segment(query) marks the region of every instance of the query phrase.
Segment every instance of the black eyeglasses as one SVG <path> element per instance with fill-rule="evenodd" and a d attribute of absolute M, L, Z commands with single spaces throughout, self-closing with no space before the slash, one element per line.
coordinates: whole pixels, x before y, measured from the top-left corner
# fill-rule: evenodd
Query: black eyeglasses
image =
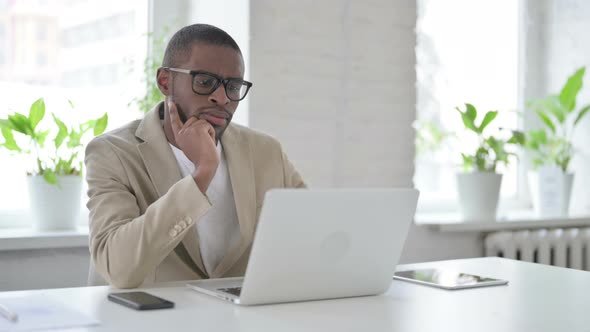
<path fill-rule="evenodd" d="M 224 84 L 225 91 L 228 98 L 232 101 L 239 101 L 245 98 L 249 90 L 254 85 L 250 82 L 237 78 L 223 78 L 217 75 L 204 71 L 183 69 L 168 67 L 163 67 L 164 70 L 192 75 L 192 88 L 193 92 L 199 95 L 210 95 L 218 88 L 220 84 Z"/>

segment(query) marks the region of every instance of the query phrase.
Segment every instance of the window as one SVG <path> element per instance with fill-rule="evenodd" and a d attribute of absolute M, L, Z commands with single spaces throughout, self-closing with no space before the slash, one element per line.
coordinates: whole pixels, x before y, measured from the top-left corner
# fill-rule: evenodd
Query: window
<path fill-rule="evenodd" d="M 36 27 L 37 29 L 37 38 L 39 42 L 45 41 L 47 38 L 47 27 L 43 21 L 39 20 L 37 23 Z"/>
<path fill-rule="evenodd" d="M 4 18 L 0 17 L 0 66 L 2 66 L 6 65 L 7 61 L 7 55 L 6 50 L 8 46 L 8 41 L 6 35 L 6 26 L 8 25 L 8 21 Z"/>
<path fill-rule="evenodd" d="M 41 67 L 47 65 L 47 56 L 45 52 L 37 52 L 37 59 L 36 64 Z"/>
<path fill-rule="evenodd" d="M 31 103 L 42 96 L 46 100 L 46 117 L 51 117 L 50 113 L 55 113 L 70 123 L 75 123 L 79 117 L 83 119 L 96 118 L 108 110 L 109 114 L 109 128 L 115 128 L 142 115 L 128 103 L 134 98 L 141 95 L 143 88 L 141 77 L 143 60 L 147 51 L 147 1 L 141 0 L 126 1 L 102 0 L 74 1 L 61 0 L 44 2 L 10 1 L 0 7 L 0 42 L 2 49 L 0 60 L 6 63 L 0 67 L 0 90 L 3 94 L 0 116 L 4 117 L 16 111 L 28 114 Z M 6 224 L 6 215 L 10 215 L 12 211 L 28 210 L 29 203 L 25 170 L 31 167 L 31 163 L 21 158 L 16 158 L 4 149 L 0 150 L 0 227 Z M 69 107 L 68 99 L 76 106 L 74 111 Z M 1 22 L 12 22 L 8 26 Z"/>
<path fill-rule="evenodd" d="M 455 174 L 461 161 L 460 151 L 466 151 L 476 143 L 461 134 L 464 126 L 454 108 L 468 102 L 474 104 L 481 113 L 490 110 L 501 111 L 495 123 L 505 128 L 516 129 L 519 121 L 516 111 L 519 110 L 518 78 L 519 38 L 519 1 L 509 0 L 494 0 L 482 1 L 460 0 L 439 1 L 435 0 L 418 0 L 417 41 L 417 122 L 419 126 L 418 138 L 433 123 L 447 132 L 457 133 L 459 139 L 449 139 L 438 150 L 418 142 L 414 183 L 421 193 L 419 211 L 429 211 L 445 209 L 456 209 L 456 193 Z M 501 194 L 504 201 L 517 199 L 519 193 L 517 162 L 512 162 L 508 168 L 497 170 L 504 174 Z"/>
<path fill-rule="evenodd" d="M 62 33 L 62 44 L 64 48 L 79 47 L 84 44 L 93 43 L 99 41 L 112 40 L 118 36 L 127 34 L 134 31 L 133 24 L 136 15 L 136 11 L 129 11 L 119 14 L 98 18 L 89 22 L 67 28 Z"/>
<path fill-rule="evenodd" d="M 66 120 L 75 120 L 77 113 L 85 119 L 97 117 L 108 110 L 109 115 L 109 130 L 143 116 L 130 101 L 143 95 L 145 84 L 143 77 L 143 65 L 147 52 L 147 35 L 148 25 L 156 37 L 168 27 L 171 34 L 182 25 L 194 22 L 210 23 L 219 26 L 235 37 L 242 50 L 246 65 L 246 80 L 249 74 L 248 65 L 249 16 L 247 2 L 239 2 L 239 6 L 214 0 L 181 3 L 149 0 L 66 0 L 44 1 L 35 0 L 31 1 L 10 1 L 0 4 L 0 91 L 11 98 L 2 98 L 0 113 L 3 117 L 16 111 L 27 113 L 32 102 L 40 97 L 44 97 L 46 102 L 46 116 L 53 112 Z M 4 149 L 0 149 L 0 227 L 23 227 L 19 220 L 26 219 L 29 202 L 25 172 L 30 163 L 12 156 Z M 232 122 L 244 125 L 248 124 L 248 97 L 241 104 Z M 75 104 L 75 111 L 69 110 L 68 98 Z M 44 31 L 37 30 L 42 23 Z"/>

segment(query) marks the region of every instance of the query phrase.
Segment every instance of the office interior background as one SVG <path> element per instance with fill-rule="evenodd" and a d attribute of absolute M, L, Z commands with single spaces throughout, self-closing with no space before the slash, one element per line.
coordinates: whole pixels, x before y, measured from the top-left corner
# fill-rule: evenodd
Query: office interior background
<path fill-rule="evenodd" d="M 110 130 L 142 116 L 136 100 L 145 92 L 144 60 L 158 50 L 158 39 L 168 37 L 181 26 L 199 22 L 217 25 L 233 36 L 241 47 L 246 63 L 246 76 L 255 86 L 239 107 L 233 121 L 276 136 L 311 187 L 416 187 L 422 191 L 416 220 L 406 241 L 400 263 L 407 263 L 484 256 L 484 231 L 446 231 L 420 222 L 422 215 L 442 219 L 458 210 L 454 176 L 458 168 L 457 152 L 472 143 L 461 140 L 434 152 L 423 153 L 416 145 L 419 125 L 434 120 L 450 132 L 459 132 L 462 126 L 454 107 L 470 101 L 482 110 L 503 110 L 498 119 L 505 128 L 531 129 L 543 125 L 525 106 L 526 101 L 558 91 L 566 78 L 578 68 L 590 63 L 590 47 L 584 36 L 590 25 L 590 2 L 579 0 L 373 0 L 281 1 L 259 0 L 138 0 L 134 1 L 64 0 L 0 0 L 0 117 L 17 112 L 27 112 L 32 101 L 44 96 L 48 110 L 68 119 L 91 118 L 108 111 Z M 85 286 L 89 263 L 85 207 L 80 220 L 80 231 L 58 244 L 26 232 L 31 224 L 26 179 L 26 162 L 3 149 L 0 153 L 0 290 Z M 571 164 L 576 176 L 569 214 L 590 215 L 590 119 L 581 121 L 573 140 L 577 153 Z M 527 158 L 525 154 L 505 168 L 498 216 L 531 208 L 526 182 Z M 583 87 L 578 102 L 581 106 L 590 102 L 590 88 Z M 76 106 L 71 111 L 68 99 Z"/>

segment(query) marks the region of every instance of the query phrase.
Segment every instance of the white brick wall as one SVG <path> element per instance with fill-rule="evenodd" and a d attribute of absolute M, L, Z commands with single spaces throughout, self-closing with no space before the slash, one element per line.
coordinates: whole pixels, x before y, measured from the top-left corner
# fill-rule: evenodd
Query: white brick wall
<path fill-rule="evenodd" d="M 415 1 L 405 0 L 381 1 L 294 1 L 250 0 L 250 31 L 251 37 L 250 76 L 256 85 L 250 97 L 250 126 L 271 134 L 282 142 L 290 157 L 312 186 L 410 186 L 413 173 L 413 131 L 411 124 L 415 116 L 415 81 L 414 28 L 416 17 Z"/>

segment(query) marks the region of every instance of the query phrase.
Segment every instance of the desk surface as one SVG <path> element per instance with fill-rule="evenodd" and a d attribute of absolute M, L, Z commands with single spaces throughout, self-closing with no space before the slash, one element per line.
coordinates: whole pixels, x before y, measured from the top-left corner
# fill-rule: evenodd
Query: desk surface
<path fill-rule="evenodd" d="M 184 282 L 164 284 L 146 291 L 176 302 L 176 309 L 138 312 L 108 301 L 106 297 L 111 290 L 108 286 L 10 292 L 0 293 L 0 298 L 20 294 L 44 294 L 101 321 L 101 326 L 67 331 L 255 331 L 464 331 L 590 331 L 590 292 L 590 272 L 579 271 L 497 258 L 476 258 L 398 266 L 398 270 L 414 268 L 438 267 L 451 268 L 465 272 L 510 280 L 509 285 L 485 288 L 448 291 L 395 280 L 386 294 L 379 296 L 262 306 L 242 307 L 205 295 L 200 294 L 184 287 Z"/>

